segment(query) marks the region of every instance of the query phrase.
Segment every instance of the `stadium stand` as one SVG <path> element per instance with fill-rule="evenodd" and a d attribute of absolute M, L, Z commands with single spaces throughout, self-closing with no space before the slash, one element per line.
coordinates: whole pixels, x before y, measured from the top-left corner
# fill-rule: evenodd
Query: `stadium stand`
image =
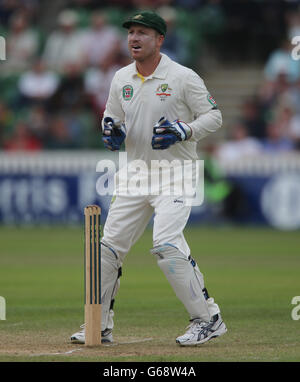
<path fill-rule="evenodd" d="M 132 11 L 151 7 L 167 19 L 169 31 L 165 44 L 165 52 L 175 59 L 199 72 L 216 98 L 223 113 L 225 129 L 219 134 L 220 144 L 231 137 L 235 126 L 240 124 L 245 126 L 250 137 L 260 140 L 262 147 L 270 147 L 262 143 L 276 130 L 282 140 L 291 141 L 290 149 L 299 149 L 300 134 L 299 123 L 300 110 L 299 61 L 292 61 L 293 79 L 280 69 L 289 52 L 277 54 L 284 36 L 290 40 L 299 30 L 300 20 L 297 2 L 279 2 L 271 6 L 268 2 L 248 2 L 241 6 L 240 1 L 202 0 L 155 0 L 113 0 L 100 2 L 93 0 L 55 0 L 50 3 L 37 0 L 27 0 L 22 2 L 2 0 L 0 4 L 0 35 L 5 37 L 7 42 L 8 60 L 0 62 L 0 85 L 0 150 L 17 150 L 19 146 L 9 144 L 15 137 L 26 142 L 30 136 L 39 144 L 23 146 L 27 149 L 76 149 L 103 148 L 99 136 L 99 126 L 111 79 L 116 70 L 130 62 L 126 48 L 126 33 L 120 28 L 121 20 Z M 43 94 L 39 94 L 36 83 L 43 83 Z"/>

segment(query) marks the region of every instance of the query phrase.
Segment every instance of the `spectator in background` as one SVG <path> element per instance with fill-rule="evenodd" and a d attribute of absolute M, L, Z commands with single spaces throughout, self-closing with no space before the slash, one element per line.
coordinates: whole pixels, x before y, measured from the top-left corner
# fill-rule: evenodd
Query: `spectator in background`
<path fill-rule="evenodd" d="M 76 112 L 74 113 L 61 113 L 53 117 L 50 121 L 45 141 L 45 147 L 48 149 L 75 149 L 97 147 L 98 149 L 100 145 L 97 139 L 99 135 L 99 130 L 93 131 L 96 124 L 92 119 L 85 120 L 85 116 L 84 113 Z"/>
<path fill-rule="evenodd" d="M 73 148 L 72 141 L 69 130 L 68 129 L 66 120 L 60 115 L 54 117 L 51 121 L 49 126 L 48 133 L 46 141 L 46 148 L 49 149 L 69 149 Z"/>
<path fill-rule="evenodd" d="M 19 6 L 19 1 L 17 0 L 0 0 L 0 24 L 7 26 L 8 21 L 11 17 L 17 10 Z"/>
<path fill-rule="evenodd" d="M 290 121 L 289 128 L 289 136 L 292 141 L 293 141 L 294 149 L 299 150 L 300 150 L 300 114 L 296 114 L 294 115 L 293 115 Z"/>
<path fill-rule="evenodd" d="M 148 9 L 151 10 L 158 8 L 159 6 L 167 4 L 171 2 L 170 0 L 131 0 L 132 6 L 137 9 L 142 10 Z"/>
<path fill-rule="evenodd" d="M 259 139 L 265 137 L 265 123 L 263 118 L 261 114 L 260 106 L 258 101 L 255 97 L 247 100 L 242 104 L 241 111 L 241 120 L 242 124 L 246 127 L 248 131 L 250 136 L 255 137 Z"/>
<path fill-rule="evenodd" d="M 85 61 L 87 66 L 96 66 L 101 65 L 102 62 L 106 60 L 110 60 L 110 56 L 115 56 L 115 52 L 120 49 L 121 40 L 120 35 L 117 29 L 107 23 L 106 15 L 102 12 L 97 11 L 92 13 L 91 20 L 91 26 L 85 33 L 83 41 L 83 45 Z"/>
<path fill-rule="evenodd" d="M 203 147 L 204 169 L 204 177 L 205 181 L 204 186 L 205 198 L 205 202 L 209 204 L 219 218 L 228 219 L 235 221 L 239 221 L 247 217 L 249 210 L 247 199 L 244 192 L 238 184 L 232 179 L 228 179 L 223 173 L 216 158 L 216 154 L 217 146 L 212 143 L 208 143 Z"/>
<path fill-rule="evenodd" d="M 300 80 L 288 88 L 286 92 L 282 95 L 281 100 L 281 104 L 283 104 L 285 108 L 285 119 L 287 122 L 288 137 L 294 142 L 295 149 L 300 150 Z"/>
<path fill-rule="evenodd" d="M 199 9 L 197 13 L 197 29 L 199 34 L 202 35 L 207 45 L 206 49 L 210 49 L 213 45 L 215 49 L 215 54 L 218 54 L 218 50 L 222 50 L 223 46 L 223 42 L 219 43 L 220 39 L 222 41 L 220 38 L 225 29 L 226 21 L 226 17 L 222 8 L 221 0 L 207 0 Z"/>
<path fill-rule="evenodd" d="M 167 24 L 167 28 L 168 32 L 162 47 L 161 51 L 169 56 L 173 60 L 177 61 L 182 64 L 186 64 L 188 59 L 188 54 L 187 50 L 188 46 L 188 41 L 186 41 L 183 34 L 178 31 L 176 23 L 177 21 L 177 13 L 176 9 L 169 6 L 165 6 L 158 8 L 156 12 L 165 20 Z"/>
<path fill-rule="evenodd" d="M 42 142 L 43 146 L 45 146 L 47 133 L 49 125 L 49 116 L 45 108 L 42 104 L 37 104 L 32 106 L 29 110 L 26 120 L 27 123 L 34 135 L 36 137 Z"/>
<path fill-rule="evenodd" d="M 0 24 L 7 26 L 8 22 L 12 15 L 17 12 L 21 12 L 27 15 L 27 16 L 31 18 L 29 19 L 36 18 L 40 4 L 40 0 L 0 0 Z"/>
<path fill-rule="evenodd" d="M 55 148 L 55 142 L 57 142 L 59 148 L 75 148 L 86 147 L 94 138 L 95 121 L 93 119 L 92 110 L 88 106 L 87 96 L 84 91 L 84 73 L 82 73 L 80 65 L 73 64 L 69 64 L 66 69 L 57 90 L 48 103 L 48 111 L 52 114 L 58 114 L 59 118 L 55 119 L 51 122 L 50 131 L 49 142 L 48 146 Z M 63 131 L 59 133 L 59 125 Z M 99 116 L 99 110 L 97 115 Z"/>
<path fill-rule="evenodd" d="M 264 73 L 266 80 L 271 81 L 276 81 L 280 74 L 286 74 L 288 82 L 294 82 L 300 79 L 300 62 L 292 58 L 291 53 L 293 47 L 289 40 L 283 40 L 279 48 L 271 53 L 268 59 L 264 69 Z"/>
<path fill-rule="evenodd" d="M 101 60 L 101 61 L 97 67 L 93 67 L 87 70 L 85 74 L 84 83 L 84 89 L 88 99 L 89 104 L 91 105 L 95 112 L 100 118 L 104 111 L 108 96 L 112 79 L 116 71 L 121 68 L 117 60 L 117 56 L 118 52 L 115 52 L 115 56 L 111 54 L 107 56 L 105 60 Z"/>
<path fill-rule="evenodd" d="M 199 7 L 200 5 L 201 7 L 206 0 L 174 0 L 174 5 L 177 6 L 188 9 L 194 11 L 192 10 L 197 10 Z"/>
<path fill-rule="evenodd" d="M 55 92 L 59 84 L 59 80 L 58 76 L 55 72 L 47 70 L 43 61 L 39 59 L 33 65 L 32 69 L 22 74 L 19 80 L 20 102 L 21 105 L 25 104 L 28 105 L 39 103 L 42 104 L 46 104 L 48 100 Z"/>
<path fill-rule="evenodd" d="M 129 0 L 101 0 L 101 4 L 99 0 L 65 0 L 66 5 L 69 7 L 74 8 L 79 10 L 82 9 L 93 10 L 98 9 L 100 5 L 103 6 L 108 6 L 117 4 L 122 5 L 122 3 L 127 3 L 131 1 Z"/>
<path fill-rule="evenodd" d="M 289 40 L 291 41 L 294 36 L 300 36 L 300 9 L 296 10 L 294 9 L 291 11 L 286 13 L 287 33 Z"/>
<path fill-rule="evenodd" d="M 282 137 L 288 142 L 292 143 L 292 148 L 299 149 L 300 137 L 300 113 L 297 114 L 295 109 L 292 104 L 284 102 L 288 99 L 282 99 L 276 111 L 276 124 L 281 132 Z"/>
<path fill-rule="evenodd" d="M 262 114 L 268 119 L 267 115 L 268 115 L 273 107 L 275 107 L 278 101 L 282 95 L 289 91 L 291 85 L 288 81 L 287 74 L 285 73 L 279 73 L 275 80 L 271 81 L 267 80 L 263 82 L 260 88 L 257 93 L 258 102 L 262 110 Z"/>
<path fill-rule="evenodd" d="M 266 138 L 262 141 L 263 147 L 263 151 L 266 153 L 273 153 L 288 152 L 292 150 L 293 150 L 294 146 L 292 140 L 284 135 L 282 129 L 279 124 L 279 123 L 274 122 L 276 123 L 272 123 L 268 124 L 267 129 L 267 133 Z"/>
<path fill-rule="evenodd" d="M 49 68 L 62 73 L 66 66 L 72 64 L 83 65 L 84 54 L 83 47 L 83 32 L 77 28 L 78 18 L 76 12 L 69 10 L 63 10 L 58 17 L 58 24 L 59 28 L 51 33 L 46 42 L 45 49 L 44 48 L 43 58 Z"/>
<path fill-rule="evenodd" d="M 12 128 L 13 124 L 13 115 L 12 111 L 8 108 L 6 104 L 0 101 L 0 150 L 5 140 L 7 134 L 9 133 Z"/>
<path fill-rule="evenodd" d="M 36 32 L 28 25 L 29 21 L 24 13 L 15 13 L 10 20 L 9 28 L 6 40 L 6 60 L 1 65 L 1 73 L 7 74 L 18 73 L 29 68 L 32 64 L 34 58 L 39 48 L 39 41 Z"/>
<path fill-rule="evenodd" d="M 246 126 L 239 122 L 232 127 L 231 133 L 231 139 L 222 143 L 219 147 L 216 153 L 218 159 L 222 161 L 222 160 L 227 161 L 233 160 L 234 161 L 238 160 L 244 157 L 248 157 L 255 156 L 261 153 L 262 148 L 260 142 L 255 138 L 249 136 L 248 130 Z"/>
<path fill-rule="evenodd" d="M 295 113 L 300 114 L 300 80 L 298 80 L 298 81 L 286 87 L 283 91 L 279 93 L 278 98 L 278 103 L 286 105 L 290 107 L 294 110 Z"/>
<path fill-rule="evenodd" d="M 11 151 L 37 151 L 43 149 L 42 144 L 40 140 L 36 137 L 33 134 L 26 123 L 22 122 L 18 122 L 16 125 L 12 134 L 4 143 L 4 150 Z"/>
<path fill-rule="evenodd" d="M 56 91 L 49 101 L 48 105 L 51 112 L 72 112 L 82 108 L 85 106 L 85 99 L 84 88 L 83 75 L 81 70 L 82 68 L 80 64 L 76 63 L 70 63 L 65 66 L 64 74 Z"/>

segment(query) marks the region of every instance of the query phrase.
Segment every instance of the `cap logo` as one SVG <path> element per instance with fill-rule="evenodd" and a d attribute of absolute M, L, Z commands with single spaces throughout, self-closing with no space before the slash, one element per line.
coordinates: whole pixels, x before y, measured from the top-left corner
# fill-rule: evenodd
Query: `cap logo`
<path fill-rule="evenodd" d="M 132 18 L 138 20 L 139 20 L 143 18 L 144 17 L 140 14 L 137 15 Z"/>

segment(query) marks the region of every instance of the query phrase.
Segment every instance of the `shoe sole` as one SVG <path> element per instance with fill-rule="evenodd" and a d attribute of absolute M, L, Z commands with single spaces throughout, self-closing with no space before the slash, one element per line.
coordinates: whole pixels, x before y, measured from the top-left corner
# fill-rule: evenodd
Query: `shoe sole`
<path fill-rule="evenodd" d="M 227 331 L 227 329 L 224 323 L 222 322 L 218 328 L 218 329 L 213 332 L 213 333 L 204 339 L 200 341 L 187 343 L 181 343 L 180 341 L 176 340 L 176 343 L 180 345 L 181 346 L 197 346 L 202 344 L 212 339 L 220 336 L 226 333 Z"/>
<path fill-rule="evenodd" d="M 76 344 L 85 344 L 85 341 L 82 341 L 75 338 L 71 338 L 71 343 Z M 102 339 L 101 342 L 103 344 L 108 344 L 113 343 L 113 341 L 105 339 Z"/>
<path fill-rule="evenodd" d="M 78 339 L 73 337 L 73 339 L 71 336 L 71 343 L 78 344 L 83 344 L 86 342 L 79 340 Z"/>
<path fill-rule="evenodd" d="M 102 342 L 100 343 L 105 344 L 109 344 L 114 342 L 109 340 L 104 339 L 100 341 Z"/>

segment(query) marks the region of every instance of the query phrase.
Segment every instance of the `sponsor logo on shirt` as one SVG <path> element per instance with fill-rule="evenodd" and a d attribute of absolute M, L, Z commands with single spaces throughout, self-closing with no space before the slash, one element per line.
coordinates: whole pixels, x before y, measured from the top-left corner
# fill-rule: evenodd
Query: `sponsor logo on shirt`
<path fill-rule="evenodd" d="M 216 102 L 213 97 L 209 94 L 207 96 L 208 102 L 212 105 L 213 105 L 214 108 L 217 108 L 218 107 Z"/>
<path fill-rule="evenodd" d="M 159 96 L 161 101 L 163 101 L 168 98 L 167 97 L 171 96 L 170 90 L 171 91 L 173 90 L 167 85 L 169 84 L 160 84 L 156 90 L 156 95 Z"/>
<path fill-rule="evenodd" d="M 125 85 L 123 88 L 122 92 L 123 98 L 123 99 L 127 101 L 127 100 L 131 100 L 133 95 L 133 87 L 130 85 Z"/>
<path fill-rule="evenodd" d="M 177 199 L 176 200 L 175 198 L 174 203 L 182 203 L 183 204 L 184 203 L 183 200 Z"/>

